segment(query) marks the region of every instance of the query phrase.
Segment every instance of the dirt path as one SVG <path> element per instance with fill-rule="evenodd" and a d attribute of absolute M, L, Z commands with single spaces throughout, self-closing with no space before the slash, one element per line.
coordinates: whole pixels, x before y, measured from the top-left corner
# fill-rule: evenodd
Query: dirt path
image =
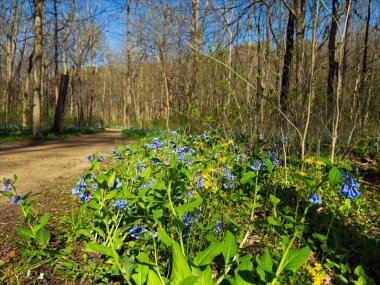
<path fill-rule="evenodd" d="M 116 143 L 127 141 L 121 137 L 120 131 L 108 129 L 105 132 L 77 137 L 59 140 L 41 142 L 4 144 L 0 145 L 0 180 L 4 177 L 11 178 L 16 173 L 18 177 L 16 186 L 19 192 L 23 194 L 31 191 L 35 194 L 41 193 L 46 188 L 61 181 L 70 180 L 78 176 L 88 168 L 88 164 L 85 158 L 88 155 L 98 151 L 104 154 L 109 155 Z"/>

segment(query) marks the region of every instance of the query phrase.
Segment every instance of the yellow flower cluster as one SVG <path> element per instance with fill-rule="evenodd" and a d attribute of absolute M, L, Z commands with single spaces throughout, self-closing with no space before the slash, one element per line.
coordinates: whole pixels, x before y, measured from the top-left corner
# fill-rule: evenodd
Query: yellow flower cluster
<path fill-rule="evenodd" d="M 218 157 L 217 160 L 219 164 L 224 164 L 226 161 L 226 157 Z"/>
<path fill-rule="evenodd" d="M 307 163 L 310 164 L 314 164 L 318 166 L 325 166 L 326 164 L 324 162 L 320 161 L 316 161 L 315 162 L 314 157 L 311 156 L 309 157 L 304 160 L 306 164 Z"/>
<path fill-rule="evenodd" d="M 312 266 L 308 265 L 306 268 L 308 272 L 313 278 L 313 285 L 322 285 L 324 282 L 324 275 L 321 271 L 323 268 L 321 264 L 317 262 L 314 265 L 314 269 Z"/>
<path fill-rule="evenodd" d="M 219 188 L 217 187 L 219 186 L 213 186 L 212 188 L 212 192 L 215 193 L 217 192 Z"/>
<path fill-rule="evenodd" d="M 212 183 L 210 181 L 206 181 L 203 185 L 206 190 L 212 186 Z"/>

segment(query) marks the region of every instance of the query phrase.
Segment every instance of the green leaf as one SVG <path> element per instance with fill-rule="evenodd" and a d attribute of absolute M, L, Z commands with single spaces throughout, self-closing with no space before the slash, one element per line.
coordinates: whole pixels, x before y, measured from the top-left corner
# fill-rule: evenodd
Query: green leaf
<path fill-rule="evenodd" d="M 212 272 L 211 268 L 208 265 L 205 270 L 203 270 L 196 283 L 194 284 L 197 285 L 213 285 Z"/>
<path fill-rule="evenodd" d="M 103 245 L 101 245 L 95 242 L 90 242 L 86 244 L 85 250 L 91 252 L 93 252 L 109 256 L 114 258 L 114 256 L 113 252 L 111 248 Z"/>
<path fill-rule="evenodd" d="M 316 233 L 313 233 L 312 236 L 317 239 L 323 242 L 324 241 L 328 238 L 326 237 L 328 236 L 320 234 Z"/>
<path fill-rule="evenodd" d="M 280 203 L 281 200 L 274 195 L 272 194 L 270 194 L 270 202 L 275 206 Z"/>
<path fill-rule="evenodd" d="M 348 163 L 343 163 L 339 165 L 339 167 L 346 170 L 351 171 L 353 170 L 352 166 Z"/>
<path fill-rule="evenodd" d="M 100 206 L 97 201 L 93 200 L 91 200 L 85 205 L 88 205 L 88 207 L 95 210 L 99 210 L 100 208 Z"/>
<path fill-rule="evenodd" d="M 42 246 L 46 246 L 49 242 L 51 236 L 49 232 L 46 229 L 42 228 L 37 231 L 36 238 L 37 243 L 41 245 Z"/>
<path fill-rule="evenodd" d="M 191 202 L 190 202 L 178 207 L 176 207 L 176 211 L 180 219 L 182 219 L 185 212 L 190 211 L 191 211 L 195 208 L 201 205 L 203 201 L 203 199 L 201 198 L 199 198 L 195 200 Z"/>
<path fill-rule="evenodd" d="M 203 251 L 197 253 L 193 261 L 195 265 L 200 266 L 211 264 L 212 260 L 222 252 L 223 244 L 224 243 L 218 242 L 214 242 L 210 244 L 210 246 Z"/>
<path fill-rule="evenodd" d="M 36 238 L 36 235 L 30 230 L 29 230 L 22 228 L 18 228 L 17 230 L 18 234 L 19 234 L 24 237 L 27 238 L 32 238 L 32 239 Z"/>
<path fill-rule="evenodd" d="M 127 276 L 130 276 L 133 270 L 136 266 L 136 263 L 133 257 L 129 257 L 129 256 L 124 255 L 120 257 L 119 256 L 119 261 L 123 271 Z"/>
<path fill-rule="evenodd" d="M 264 162 L 269 173 L 272 173 L 274 168 L 274 167 L 271 160 L 267 159 L 263 159 L 263 163 Z"/>
<path fill-rule="evenodd" d="M 333 166 L 333 163 L 327 158 L 326 157 L 322 157 L 316 156 L 314 160 L 316 161 L 320 161 L 324 163 L 330 168 L 334 167 Z"/>
<path fill-rule="evenodd" d="M 195 282 L 196 284 L 198 278 L 195 276 L 190 276 L 186 278 L 180 282 L 180 285 L 195 285 Z"/>
<path fill-rule="evenodd" d="M 92 234 L 89 230 L 85 229 L 81 229 L 79 230 L 75 233 L 82 235 L 87 236 L 85 237 L 90 237 L 91 239 L 92 235 Z"/>
<path fill-rule="evenodd" d="M 166 190 L 167 188 L 164 181 L 157 181 L 152 187 L 153 189 L 160 190 Z"/>
<path fill-rule="evenodd" d="M 341 179 L 342 175 L 341 171 L 336 167 L 334 167 L 329 171 L 328 178 L 329 182 L 331 186 L 333 186 Z"/>
<path fill-rule="evenodd" d="M 178 243 L 174 241 L 171 244 L 172 248 L 173 260 L 171 276 L 170 278 L 171 282 L 170 284 L 174 285 L 178 285 L 188 277 L 193 275 L 190 268 L 184 256 Z"/>
<path fill-rule="evenodd" d="M 239 265 L 235 270 L 234 272 L 235 276 L 235 284 L 240 285 L 250 285 L 254 284 L 253 273 L 253 265 L 251 261 L 252 256 L 251 254 L 247 254 L 241 258 L 241 261 Z"/>
<path fill-rule="evenodd" d="M 269 249 L 267 247 L 264 252 L 262 258 L 260 258 L 257 254 L 256 259 L 256 261 L 261 268 L 267 272 L 272 273 L 273 273 L 273 261 L 270 255 Z"/>
<path fill-rule="evenodd" d="M 237 253 L 238 248 L 237 248 L 235 236 L 229 231 L 227 231 L 225 237 L 223 241 L 223 245 L 222 252 L 224 258 L 225 264 L 227 264 L 231 261 L 229 260 L 234 257 Z"/>
<path fill-rule="evenodd" d="M 301 265 L 305 263 L 308 258 L 310 254 L 310 248 L 307 246 L 303 248 L 296 250 L 290 250 L 285 260 L 283 265 L 282 270 L 289 270 L 294 271 L 298 269 Z"/>
<path fill-rule="evenodd" d="M 240 181 L 241 184 L 245 184 L 249 183 L 252 184 L 253 182 L 253 178 L 257 175 L 256 172 L 248 171 L 250 172 L 245 172 L 242 177 Z"/>
<path fill-rule="evenodd" d="M 137 260 L 141 263 L 147 265 L 157 266 L 156 265 L 156 264 L 150 261 L 149 257 L 146 253 L 142 252 L 140 252 L 137 257 Z"/>
<path fill-rule="evenodd" d="M 167 234 L 164 228 L 159 228 L 157 229 L 158 235 L 158 237 L 165 245 L 170 246 L 174 242 L 172 238 Z"/>
<path fill-rule="evenodd" d="M 148 273 L 149 271 L 149 267 L 145 265 L 139 264 L 138 265 L 136 271 L 138 273 L 132 274 L 133 281 L 134 280 L 136 284 L 137 285 L 142 285 L 146 282 Z"/>
<path fill-rule="evenodd" d="M 36 232 L 40 229 L 44 227 L 47 223 L 49 219 L 50 215 L 48 214 L 46 214 L 42 216 L 39 221 L 33 228 L 34 231 Z"/>
<path fill-rule="evenodd" d="M 114 181 L 115 183 L 116 176 L 115 172 L 112 172 L 108 178 L 107 179 L 107 185 L 110 189 L 111 188 L 114 186 Z"/>
<path fill-rule="evenodd" d="M 147 285 L 155 285 L 162 284 L 162 283 L 158 275 L 151 269 L 149 269 L 147 280 Z"/>
<path fill-rule="evenodd" d="M 151 174 L 151 169 L 152 168 L 148 167 L 147 168 L 146 167 L 140 175 L 142 178 L 149 178 Z"/>

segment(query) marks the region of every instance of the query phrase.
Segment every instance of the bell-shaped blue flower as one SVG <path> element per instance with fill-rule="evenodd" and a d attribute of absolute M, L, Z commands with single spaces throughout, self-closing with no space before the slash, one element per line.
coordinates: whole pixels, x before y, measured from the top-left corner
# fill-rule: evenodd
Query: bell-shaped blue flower
<path fill-rule="evenodd" d="M 317 193 L 313 193 L 309 200 L 308 201 L 312 203 L 321 205 L 322 203 L 321 199 L 320 198 Z"/>

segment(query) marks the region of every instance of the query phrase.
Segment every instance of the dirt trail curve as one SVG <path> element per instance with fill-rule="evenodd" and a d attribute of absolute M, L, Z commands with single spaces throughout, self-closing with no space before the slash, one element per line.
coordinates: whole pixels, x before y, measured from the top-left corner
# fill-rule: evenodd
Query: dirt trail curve
<path fill-rule="evenodd" d="M 120 130 L 106 129 L 105 132 L 58 140 L 38 142 L 29 142 L 6 144 L 0 144 L 0 180 L 4 177 L 10 178 L 17 173 L 18 179 L 16 184 L 18 191 L 22 194 L 32 191 L 34 195 L 41 193 L 50 186 L 59 184 L 64 181 L 69 181 L 78 176 L 88 168 L 88 164 L 85 158 L 88 155 L 98 151 L 109 156 L 113 147 L 118 143 L 127 142 L 121 135 Z M 0 199 L 0 204 L 5 203 L 4 199 Z M 3 185 L 0 184 L 1 190 Z"/>

